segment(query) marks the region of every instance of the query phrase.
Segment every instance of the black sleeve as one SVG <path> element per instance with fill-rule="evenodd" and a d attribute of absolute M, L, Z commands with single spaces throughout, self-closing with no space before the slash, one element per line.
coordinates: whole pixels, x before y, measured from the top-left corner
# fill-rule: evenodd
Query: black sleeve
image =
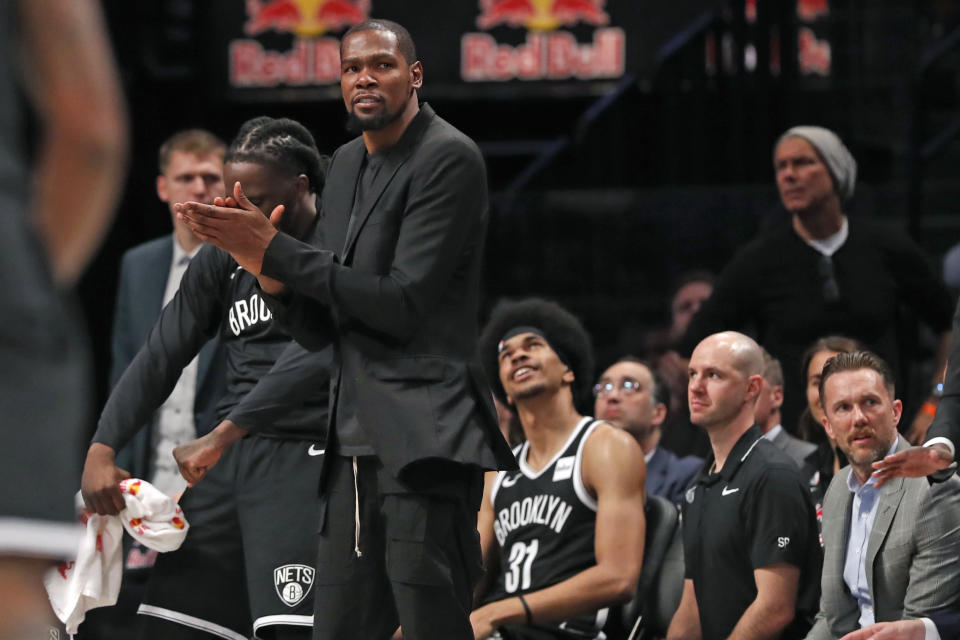
<path fill-rule="evenodd" d="M 816 536 L 815 519 L 806 489 L 796 469 L 778 465 L 772 465 L 767 467 L 762 475 L 750 486 L 745 515 L 747 528 L 750 536 L 749 545 L 752 566 L 756 569 L 780 563 L 787 563 L 803 569 L 807 564 L 812 535 Z"/>
<path fill-rule="evenodd" d="M 163 310 L 144 344 L 122 375 L 110 394 L 99 420 L 97 430 L 92 440 L 119 450 L 132 438 L 141 426 L 149 421 L 152 414 L 169 396 L 183 370 L 198 353 L 205 342 L 217 334 L 222 314 L 222 288 L 229 273 L 231 260 L 228 255 L 211 246 L 205 246 L 191 262 L 183 276 L 178 292 Z"/>
<path fill-rule="evenodd" d="M 718 278 L 712 293 L 692 319 L 678 347 L 678 352 L 688 358 L 696 346 L 706 337 L 718 332 L 728 330 L 746 331 L 750 319 L 749 312 L 755 306 L 756 294 L 753 275 L 757 269 L 750 251 L 750 247 L 738 253 L 723 270 Z"/>
<path fill-rule="evenodd" d="M 487 196 L 484 163 L 476 149 L 461 141 L 451 139 L 419 151 L 408 192 L 391 267 L 386 275 L 359 272 L 339 264 L 333 252 L 312 247 L 281 233 L 277 234 L 267 249 L 263 262 L 263 273 L 288 285 L 295 293 L 319 302 L 339 320 L 353 319 L 372 329 L 401 340 L 409 339 L 416 331 L 424 314 L 435 306 L 465 252 L 480 247 L 479 231 L 485 221 Z M 302 312 L 311 310 L 311 305 L 291 302 L 284 325 L 299 342 L 303 334 L 293 327 L 293 322 L 317 322 Z"/>
<path fill-rule="evenodd" d="M 944 383 L 943 394 L 938 404 L 934 419 L 927 433 L 927 441 L 939 437 L 946 438 L 953 443 L 956 457 L 960 443 L 960 337 L 955 334 L 948 360 L 948 364 Z M 960 313 L 960 301 L 956 312 Z"/>
<path fill-rule="evenodd" d="M 260 295 L 270 309 L 275 321 L 298 343 L 307 350 L 318 351 L 325 349 L 331 344 L 333 337 L 333 322 L 330 316 L 330 309 L 316 299 L 296 294 L 279 298 L 265 292 L 258 287 Z M 309 251 L 321 251 L 310 248 Z"/>
<path fill-rule="evenodd" d="M 289 411 L 328 387 L 333 349 L 329 346 L 319 351 L 309 351 L 296 343 L 291 343 L 280 356 L 267 374 L 261 377 L 257 383 L 230 412 L 226 418 L 251 433 L 260 432 L 274 425 Z M 327 426 L 321 415 L 318 428 L 323 429 Z"/>

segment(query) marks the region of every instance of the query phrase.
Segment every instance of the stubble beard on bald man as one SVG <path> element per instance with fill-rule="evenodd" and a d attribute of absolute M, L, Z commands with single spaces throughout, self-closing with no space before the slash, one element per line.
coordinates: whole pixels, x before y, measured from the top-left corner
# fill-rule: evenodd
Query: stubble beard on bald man
<path fill-rule="evenodd" d="M 712 430 L 723 428 L 732 424 L 739 414 L 743 406 L 731 407 L 730 412 L 713 412 L 698 419 L 691 415 L 691 422 L 695 425 L 706 430 L 708 433 Z"/>

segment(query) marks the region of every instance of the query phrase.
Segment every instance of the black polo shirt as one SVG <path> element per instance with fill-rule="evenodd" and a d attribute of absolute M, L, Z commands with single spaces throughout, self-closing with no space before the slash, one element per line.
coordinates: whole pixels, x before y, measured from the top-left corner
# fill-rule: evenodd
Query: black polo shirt
<path fill-rule="evenodd" d="M 798 614 L 781 638 L 803 638 L 817 610 L 821 559 L 814 509 L 807 495 L 807 486 L 793 460 L 762 436 L 760 429 L 754 426 L 744 433 L 733 447 L 720 473 L 709 473 L 715 459 L 710 455 L 696 481 L 686 493 L 683 505 L 683 537 L 686 569 L 685 577 L 694 581 L 703 640 L 726 639 L 757 595 L 753 570 L 781 563 L 788 563 L 801 569 L 797 602 Z"/>

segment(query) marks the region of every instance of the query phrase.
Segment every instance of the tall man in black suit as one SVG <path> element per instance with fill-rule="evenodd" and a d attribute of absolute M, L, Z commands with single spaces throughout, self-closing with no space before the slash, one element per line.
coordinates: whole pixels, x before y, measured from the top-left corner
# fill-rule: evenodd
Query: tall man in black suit
<path fill-rule="evenodd" d="M 201 238 L 229 251 L 245 270 L 257 274 L 273 312 L 300 344 L 313 350 L 333 342 L 336 360 L 332 376 L 330 436 L 322 484 L 314 638 L 388 638 L 400 622 L 405 638 L 474 638 L 469 620 L 473 585 L 481 567 L 476 522 L 484 469 L 516 468 L 514 459 L 499 430 L 489 390 L 475 357 L 480 262 L 488 212 L 485 166 L 474 143 L 417 100 L 424 73 L 408 32 L 396 23 L 373 19 L 349 29 L 341 44 L 341 87 L 351 125 L 363 134 L 333 153 L 314 247 L 275 230 L 283 209 L 274 209 L 269 220 L 233 185 L 238 208 L 186 203 L 178 207 L 182 217 Z M 217 458 L 201 452 L 180 466 L 199 470 Z M 244 433 L 239 429 L 222 432 L 214 451 Z"/>
<path fill-rule="evenodd" d="M 912 619 L 893 622 L 883 622 L 874 624 L 846 635 L 840 640 L 957 640 L 960 636 L 960 612 L 948 612 L 922 619 Z M 936 635 L 932 634 L 935 629 Z"/>
<path fill-rule="evenodd" d="M 943 384 L 934 389 L 932 395 L 939 397 L 934 418 L 926 433 L 924 445 L 898 452 L 874 463 L 875 473 L 879 486 L 894 477 L 916 477 L 929 476 L 935 481 L 942 481 L 957 470 L 957 448 L 960 444 L 960 339 L 955 339 L 952 344 Z M 954 314 L 955 334 L 960 320 L 960 302 Z"/>

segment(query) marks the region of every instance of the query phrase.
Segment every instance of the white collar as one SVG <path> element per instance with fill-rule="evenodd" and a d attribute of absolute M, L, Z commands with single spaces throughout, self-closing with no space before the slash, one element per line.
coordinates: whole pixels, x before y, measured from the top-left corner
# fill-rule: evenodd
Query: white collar
<path fill-rule="evenodd" d="M 657 451 L 657 447 L 652 448 L 649 452 L 644 454 L 644 459 L 646 464 L 648 464 Z"/>
<path fill-rule="evenodd" d="M 780 433 L 783 430 L 782 425 L 778 424 L 772 428 L 767 432 L 765 433 L 763 437 L 772 442 Z"/>
<path fill-rule="evenodd" d="M 847 217 L 843 215 L 841 228 L 835 233 L 823 239 L 816 239 L 804 240 L 807 244 L 815 249 L 824 256 L 830 257 L 844 245 L 849 235 L 849 226 Z"/>

